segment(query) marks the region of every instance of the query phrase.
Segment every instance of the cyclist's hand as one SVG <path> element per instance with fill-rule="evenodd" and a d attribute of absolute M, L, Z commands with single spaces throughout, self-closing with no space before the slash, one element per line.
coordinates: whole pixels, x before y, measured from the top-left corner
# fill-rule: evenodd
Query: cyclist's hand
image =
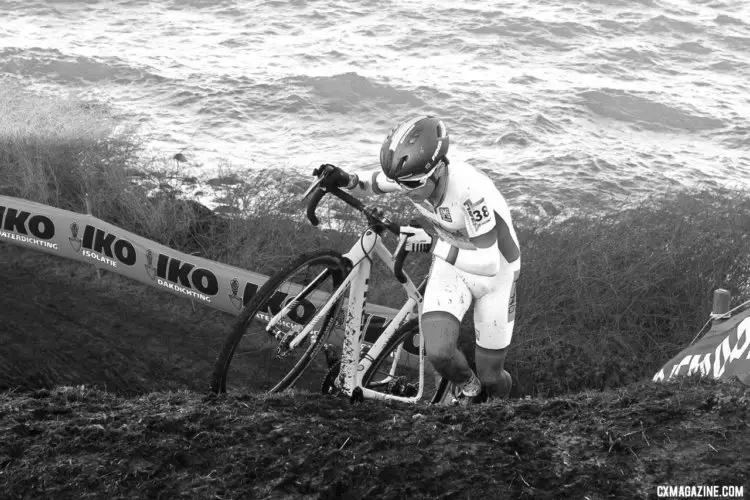
<path fill-rule="evenodd" d="M 434 238 L 422 228 L 414 225 L 400 227 L 400 238 L 405 239 L 404 245 L 404 249 L 408 252 L 425 253 L 429 253 L 432 249 Z"/>
<path fill-rule="evenodd" d="M 313 171 L 313 176 L 322 176 L 322 185 L 326 187 L 347 187 L 350 182 L 350 175 L 340 168 L 330 164 L 323 164 L 314 170 Z"/>

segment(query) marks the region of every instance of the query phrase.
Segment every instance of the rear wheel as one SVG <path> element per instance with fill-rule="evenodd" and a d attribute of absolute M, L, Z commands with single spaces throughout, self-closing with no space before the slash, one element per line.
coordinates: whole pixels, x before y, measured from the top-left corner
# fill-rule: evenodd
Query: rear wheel
<path fill-rule="evenodd" d="M 288 343 L 311 322 L 322 306 L 326 304 L 349 272 L 347 263 L 338 252 L 322 251 L 301 256 L 266 281 L 240 313 L 215 363 L 211 383 L 211 390 L 216 393 L 233 392 L 280 392 L 296 383 L 299 388 L 314 390 L 329 369 L 324 359 L 317 355 L 336 324 L 344 299 L 343 294 L 324 317 L 313 326 L 313 331 L 297 348 L 291 348 Z M 296 304 L 268 332 L 266 328 L 269 320 L 293 300 Z M 310 377 L 300 378 L 305 371 L 310 371 Z"/>
<path fill-rule="evenodd" d="M 412 319 L 400 327 L 390 339 L 381 353 L 375 358 L 370 367 L 363 377 L 363 386 L 381 392 L 407 397 L 417 396 L 419 386 L 419 352 L 420 338 L 419 323 L 417 319 Z M 421 400 L 427 403 L 438 403 L 442 401 L 450 384 L 437 373 L 425 358 L 424 386 Z"/>

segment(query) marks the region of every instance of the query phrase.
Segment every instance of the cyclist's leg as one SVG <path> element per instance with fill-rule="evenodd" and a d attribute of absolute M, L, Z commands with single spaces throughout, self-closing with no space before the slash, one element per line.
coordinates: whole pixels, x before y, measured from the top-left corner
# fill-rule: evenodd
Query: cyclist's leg
<path fill-rule="evenodd" d="M 477 375 L 485 388 L 489 398 L 508 398 L 512 387 L 512 376 L 504 369 L 504 365 L 507 352 L 507 348 L 495 349 L 490 349 L 477 345 L 475 348 L 475 360 L 477 371 Z"/>
<path fill-rule="evenodd" d="M 489 397 L 502 398 L 509 396 L 513 380 L 504 367 L 508 347 L 512 339 L 515 315 L 516 302 L 515 283 L 518 277 L 520 264 L 518 260 L 511 264 L 504 263 L 499 273 L 493 279 L 493 289 L 476 300 L 474 315 L 476 341 L 475 358 L 478 377 L 486 388 Z"/>
<path fill-rule="evenodd" d="M 433 263 L 425 293 L 420 326 L 425 339 L 425 347 L 428 359 L 438 373 L 455 384 L 462 385 L 472 381 L 475 377 L 464 355 L 458 348 L 460 322 L 471 303 L 471 293 L 452 265 L 436 258 Z"/>

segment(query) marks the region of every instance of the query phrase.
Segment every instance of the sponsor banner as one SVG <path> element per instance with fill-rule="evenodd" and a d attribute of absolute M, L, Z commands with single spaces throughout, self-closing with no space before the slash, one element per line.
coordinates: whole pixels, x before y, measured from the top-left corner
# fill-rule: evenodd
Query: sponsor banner
<path fill-rule="evenodd" d="M 96 266 L 185 298 L 190 299 L 236 316 L 268 278 L 267 276 L 180 252 L 124 230 L 90 215 L 71 212 L 16 198 L 0 196 L 0 242 L 12 243 Z M 376 338 L 397 311 L 382 306 L 367 304 L 365 312 L 366 338 Z M 310 303 L 320 304 L 320 295 L 310 295 Z M 336 332 L 331 341 L 341 340 L 342 333 Z"/>
<path fill-rule="evenodd" d="M 0 196 L 0 241 L 12 243 L 50 253 L 72 257 L 63 244 L 65 240 L 59 228 L 71 220 L 63 214 L 56 215 L 51 213 L 46 206 Z"/>
<path fill-rule="evenodd" d="M 728 379 L 732 376 L 750 373 L 750 317 L 746 317 L 734 327 L 723 333 L 712 335 L 701 339 L 693 345 L 685 349 L 665 364 L 653 378 L 653 381 L 657 382 L 669 380 L 675 377 L 697 374 L 718 379 Z"/>

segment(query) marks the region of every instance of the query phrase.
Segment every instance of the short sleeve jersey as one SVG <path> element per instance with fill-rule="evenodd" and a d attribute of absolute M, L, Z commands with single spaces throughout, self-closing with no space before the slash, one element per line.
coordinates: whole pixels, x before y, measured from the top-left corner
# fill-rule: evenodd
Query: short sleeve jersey
<path fill-rule="evenodd" d="M 518 240 L 512 225 L 510 210 L 506 201 L 488 176 L 471 165 L 457 161 L 451 161 L 449 168 L 449 176 L 446 192 L 440 204 L 434 207 L 427 202 L 414 203 L 418 211 L 425 217 L 432 222 L 439 237 L 457 248 L 474 250 L 478 248 L 469 239 L 497 229 L 497 218 L 502 219 L 507 226 L 515 244 L 518 246 Z"/>

